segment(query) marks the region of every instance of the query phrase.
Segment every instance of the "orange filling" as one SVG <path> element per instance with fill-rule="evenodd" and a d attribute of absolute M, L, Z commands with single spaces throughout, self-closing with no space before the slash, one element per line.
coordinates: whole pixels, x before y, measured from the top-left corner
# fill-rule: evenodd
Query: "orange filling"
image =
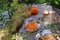
<path fill-rule="evenodd" d="M 36 30 L 37 30 L 37 26 L 38 24 L 37 23 L 32 21 L 33 22 L 28 22 L 30 23 L 26 24 L 25 29 L 29 31 Z"/>

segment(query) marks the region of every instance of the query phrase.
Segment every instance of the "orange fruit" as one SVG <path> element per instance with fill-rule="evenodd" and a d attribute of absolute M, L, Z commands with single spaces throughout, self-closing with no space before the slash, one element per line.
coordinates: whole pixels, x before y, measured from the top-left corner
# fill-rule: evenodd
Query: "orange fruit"
<path fill-rule="evenodd" d="M 36 7 L 31 7 L 30 10 L 31 14 L 34 15 L 38 14 L 38 8 Z"/>

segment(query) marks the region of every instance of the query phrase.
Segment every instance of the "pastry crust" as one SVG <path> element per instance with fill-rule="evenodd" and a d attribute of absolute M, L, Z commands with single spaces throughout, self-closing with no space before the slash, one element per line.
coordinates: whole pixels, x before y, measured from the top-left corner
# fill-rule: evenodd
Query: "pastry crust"
<path fill-rule="evenodd" d="M 56 40 L 56 39 L 52 34 L 48 34 L 44 36 L 43 36 L 42 40 Z"/>

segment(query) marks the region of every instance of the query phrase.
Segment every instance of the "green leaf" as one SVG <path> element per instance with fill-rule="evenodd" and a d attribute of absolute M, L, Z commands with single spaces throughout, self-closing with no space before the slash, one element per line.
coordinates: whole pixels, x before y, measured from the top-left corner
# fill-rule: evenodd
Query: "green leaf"
<path fill-rule="evenodd" d="M 43 3 L 47 1 L 45 0 L 39 0 L 39 3 Z"/>
<path fill-rule="evenodd" d="M 56 0 L 55 0 L 55 4 L 58 5 L 59 5 L 59 2 Z"/>

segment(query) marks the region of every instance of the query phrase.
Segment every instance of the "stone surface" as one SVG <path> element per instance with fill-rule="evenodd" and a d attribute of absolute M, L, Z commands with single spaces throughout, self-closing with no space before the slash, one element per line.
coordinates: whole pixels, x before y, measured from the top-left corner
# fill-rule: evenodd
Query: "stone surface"
<path fill-rule="evenodd" d="M 3 22 L 1 20 L 0 22 L 0 26 L 3 26 Z"/>
<path fill-rule="evenodd" d="M 5 23 L 11 19 L 9 19 L 10 17 L 8 13 L 8 11 L 3 11 L 1 14 L 1 19 L 0 17 L 1 23 L 0 21 L 0 26 L 6 26 L 6 24 Z M 3 21 L 3 22 L 2 23 L 2 21 Z"/>
<path fill-rule="evenodd" d="M 44 4 L 36 4 L 37 7 L 39 8 L 39 13 L 37 15 L 34 15 L 30 17 L 30 21 L 31 19 L 37 21 L 38 18 L 41 18 L 43 16 L 43 12 L 45 10 L 51 11 L 52 10 L 52 7 L 50 5 L 47 5 L 45 2 Z M 35 32 L 35 33 L 31 34 L 30 35 L 29 34 L 27 38 L 28 38 L 28 40 L 36 40 L 36 36 L 35 36 L 38 32 Z M 23 33 L 27 31 L 24 30 L 24 26 L 20 29 L 20 32 L 23 32 Z M 26 19 L 24 23 L 25 23 L 29 21 L 29 18 Z M 43 26 L 43 22 L 40 21 L 41 24 L 41 28 Z M 28 21 L 26 21 L 27 19 Z M 40 29 L 39 29 L 40 30 Z M 24 30 L 24 31 L 23 30 Z"/>
<path fill-rule="evenodd" d="M 1 13 L 4 19 L 9 19 L 9 16 L 8 11 L 4 11 Z"/>

